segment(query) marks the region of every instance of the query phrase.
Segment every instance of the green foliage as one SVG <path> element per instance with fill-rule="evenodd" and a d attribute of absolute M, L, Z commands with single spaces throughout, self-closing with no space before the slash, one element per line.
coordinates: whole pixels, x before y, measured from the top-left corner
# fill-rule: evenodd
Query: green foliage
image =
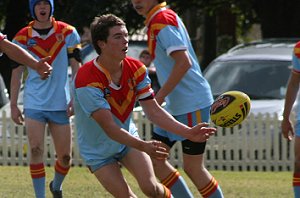
<path fill-rule="evenodd" d="M 139 16 L 135 11 L 132 6 L 130 1 L 116 0 L 79 0 L 75 1 L 71 0 L 64 0 L 63 3 L 56 4 L 55 14 L 56 18 L 60 19 L 70 23 L 75 26 L 79 28 L 79 32 L 83 26 L 89 26 L 95 16 L 101 15 L 103 14 L 112 13 L 122 18 L 126 22 L 129 32 L 132 33 L 137 29 L 143 27 L 143 17 Z"/>

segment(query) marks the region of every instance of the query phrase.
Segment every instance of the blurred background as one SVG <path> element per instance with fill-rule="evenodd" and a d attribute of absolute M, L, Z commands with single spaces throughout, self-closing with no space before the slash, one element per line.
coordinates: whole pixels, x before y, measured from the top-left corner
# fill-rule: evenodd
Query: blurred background
<path fill-rule="evenodd" d="M 201 65 L 203 71 L 212 60 L 232 47 L 240 43 L 269 38 L 290 38 L 299 37 L 300 31 L 300 21 L 298 18 L 298 13 L 300 6 L 300 1 L 296 0 L 273 0 L 272 2 L 265 0 L 190 0 L 186 1 L 178 0 L 166 0 L 171 8 L 178 12 L 186 25 Z M 55 8 L 54 15 L 56 19 L 65 21 L 76 27 L 80 34 L 83 35 L 93 18 L 97 15 L 108 13 L 113 13 L 125 20 L 130 34 L 134 34 L 144 26 L 143 22 L 144 18 L 136 14 L 131 5 L 131 1 L 117 0 L 54 0 Z M 11 40 L 19 29 L 27 24 L 31 19 L 28 7 L 28 0 L 0 0 L 0 30 Z M 7 56 L 0 57 L 0 73 L 2 74 L 4 82 L 9 91 L 9 86 L 11 70 L 7 65 L 9 64 Z"/>

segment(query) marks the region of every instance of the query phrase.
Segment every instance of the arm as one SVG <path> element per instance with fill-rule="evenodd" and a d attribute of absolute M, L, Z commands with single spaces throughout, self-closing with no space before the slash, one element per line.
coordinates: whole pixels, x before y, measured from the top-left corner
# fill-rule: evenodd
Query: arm
<path fill-rule="evenodd" d="M 299 88 L 300 78 L 300 74 L 295 72 L 291 72 L 291 74 L 290 78 L 288 82 L 287 90 L 285 98 L 285 104 L 284 108 L 282 124 L 281 124 L 283 136 L 289 140 L 293 140 L 292 139 L 294 135 L 294 131 L 290 118 L 290 114 L 294 103 L 296 99 Z"/>
<path fill-rule="evenodd" d="M 178 135 L 180 135 L 192 141 L 197 142 L 203 142 L 205 141 L 216 132 L 215 128 L 208 127 L 208 123 L 201 123 L 191 128 L 179 122 L 175 119 L 167 112 L 160 106 L 158 104 L 155 100 L 151 99 L 143 101 L 140 101 L 141 106 L 142 106 L 146 116 L 151 121 L 155 124 L 166 130 Z"/>
<path fill-rule="evenodd" d="M 16 124 L 21 125 L 23 124 L 24 120 L 21 112 L 19 108 L 18 109 L 18 104 L 17 104 L 19 92 L 21 86 L 22 76 L 24 69 L 24 67 L 22 66 L 16 67 L 18 68 L 13 69 L 11 78 L 10 91 L 10 101 L 11 115 L 12 119 Z"/>
<path fill-rule="evenodd" d="M 78 70 L 81 65 L 80 61 L 79 63 L 75 58 L 70 58 L 69 61 L 70 61 L 70 65 L 72 70 L 72 77 L 71 75 L 72 80 L 73 80 Z M 73 114 L 74 116 L 73 102 L 73 98 L 71 98 L 71 100 L 69 104 L 68 103 L 67 112 L 67 113 L 70 118 Z"/>
<path fill-rule="evenodd" d="M 173 59 L 174 59 L 175 63 L 173 69 L 168 78 L 168 79 L 160 89 L 156 95 L 156 97 L 155 97 L 159 105 L 160 104 L 161 105 L 164 101 L 165 97 L 172 91 L 181 80 L 185 74 L 191 66 L 191 63 L 187 53 L 187 51 L 181 50 L 179 51 L 175 51 L 170 54 Z"/>
<path fill-rule="evenodd" d="M 114 121 L 112 117 L 112 115 L 110 111 L 106 109 L 99 109 L 92 113 L 91 117 L 97 122 L 110 138 L 122 144 L 124 144 L 136 149 L 143 151 L 150 155 L 152 157 L 159 158 L 165 158 L 169 155 L 167 154 L 165 149 L 161 146 L 159 142 L 155 141 L 144 141 L 133 136 L 128 132 L 124 129 L 118 126 Z"/>
<path fill-rule="evenodd" d="M 6 39 L 3 39 L 5 40 L 0 41 L 0 50 L 6 54 L 9 58 L 23 65 L 27 65 L 38 72 L 42 79 L 46 79 L 50 74 L 52 70 L 51 66 L 46 62 L 49 61 L 50 57 L 48 57 L 44 58 L 39 61 L 38 61 L 30 54 L 27 51 L 15 44 Z"/>

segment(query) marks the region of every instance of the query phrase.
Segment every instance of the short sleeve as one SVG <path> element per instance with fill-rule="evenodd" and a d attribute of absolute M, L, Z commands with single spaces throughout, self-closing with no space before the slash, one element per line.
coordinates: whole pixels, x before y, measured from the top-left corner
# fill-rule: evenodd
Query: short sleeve
<path fill-rule="evenodd" d="M 104 97 L 104 96 L 103 92 L 99 89 L 94 87 L 83 87 L 75 89 L 75 94 L 77 98 L 77 101 L 84 112 L 89 116 L 91 116 L 92 113 L 99 109 L 110 109 L 110 107 L 107 101 Z"/>
<path fill-rule="evenodd" d="M 185 50 L 188 48 L 185 43 L 184 39 L 182 38 L 180 33 L 177 27 L 168 25 L 161 30 L 160 31 L 157 37 L 157 42 L 159 42 L 160 46 L 162 46 L 164 48 L 168 55 L 172 54 L 171 53 L 171 52 L 179 50 Z"/>

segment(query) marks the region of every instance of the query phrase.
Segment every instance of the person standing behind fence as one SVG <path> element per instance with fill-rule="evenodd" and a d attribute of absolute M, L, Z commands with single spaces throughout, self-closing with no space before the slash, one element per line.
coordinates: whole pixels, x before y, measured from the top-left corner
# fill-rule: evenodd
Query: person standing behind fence
<path fill-rule="evenodd" d="M 112 14 L 97 16 L 91 25 L 92 43 L 98 55 L 95 59 L 84 64 L 79 70 L 74 81 L 74 104 L 78 144 L 80 153 L 85 162 L 101 184 L 109 192 L 115 197 L 137 197 L 131 190 L 121 172 L 119 162 L 131 172 L 136 179 L 143 193 L 149 197 L 171 197 L 169 189 L 157 182 L 153 169 L 149 155 L 153 158 L 165 159 L 168 155 L 159 141 L 145 141 L 140 139 L 136 128 L 131 118 L 135 102 L 138 100 L 146 115 L 151 121 L 168 130 L 199 142 L 206 141 L 209 137 L 215 133 L 216 129 L 209 127 L 207 123 L 202 123 L 191 128 L 177 121 L 169 114 L 160 107 L 154 99 L 149 78 L 146 71 L 146 67 L 139 61 L 127 56 L 128 46 L 128 33 L 124 21 Z"/>
<path fill-rule="evenodd" d="M 12 60 L 24 65 L 27 65 L 33 69 L 37 71 L 37 72 L 40 76 L 41 79 L 46 79 L 51 74 L 52 68 L 52 67 L 46 62 L 50 60 L 50 57 L 46 57 L 41 59 L 38 61 L 29 53 L 25 50 L 17 45 L 6 39 L 6 36 L 4 35 L 0 32 L 0 56 L 4 53 Z"/>
<path fill-rule="evenodd" d="M 161 87 L 155 97 L 159 104 L 166 102 L 166 110 L 171 114 L 179 121 L 189 126 L 193 126 L 200 122 L 209 122 L 209 112 L 213 99 L 210 86 L 206 80 L 202 75 L 195 52 L 192 47 L 189 36 L 183 23 L 176 13 L 168 8 L 164 0 L 131 0 L 134 8 L 138 13 L 146 18 L 145 24 L 147 29 L 148 43 L 149 52 L 152 56 L 156 71 Z M 177 141 L 181 141 L 183 153 L 183 166 L 185 171 L 203 197 L 212 197 L 216 198 L 223 197 L 221 189 L 216 180 L 205 167 L 204 162 L 204 154 L 206 142 L 199 143 L 193 142 L 181 136 L 171 134 L 166 130 L 155 126 L 152 138 L 163 142 L 168 151 Z M 157 176 L 163 184 L 170 188 L 174 197 L 191 197 L 193 196 L 185 182 L 176 169 L 166 160 L 165 161 L 153 159 L 154 168 Z"/>
<path fill-rule="evenodd" d="M 294 153 L 295 157 L 294 166 L 293 179 L 292 186 L 293 184 L 294 194 L 295 198 L 300 198 L 300 122 L 299 111 L 297 114 L 295 126 L 293 126 L 291 119 L 291 113 L 298 94 L 300 81 L 300 41 L 295 45 L 292 57 L 292 68 L 290 77 L 288 82 L 286 94 L 285 98 L 285 102 L 283 114 L 283 119 L 281 125 L 282 133 L 283 137 L 290 141 L 295 137 L 295 142 Z"/>
<path fill-rule="evenodd" d="M 30 12 L 34 20 L 16 34 L 13 41 L 20 46 L 25 49 L 38 59 L 51 55 L 50 62 L 53 68 L 51 76 L 46 81 L 41 81 L 38 77 L 36 72 L 30 69 L 28 71 L 28 76 L 25 82 L 24 91 L 24 109 L 25 125 L 30 147 L 30 172 L 36 197 L 40 198 L 45 197 L 45 166 L 43 162 L 44 150 L 44 140 L 46 125 L 48 125 L 53 141 L 57 158 L 54 169 L 55 169 L 54 177 L 49 186 L 53 197 L 62 197 L 62 183 L 69 170 L 71 163 L 71 157 L 72 139 L 69 118 L 73 113 L 72 105 L 69 86 L 70 80 L 68 76 L 68 66 L 71 65 L 73 77 L 80 66 L 80 36 L 74 27 L 66 23 L 60 21 L 56 21 L 53 16 L 54 6 L 53 0 L 30 0 L 29 3 Z M 23 118 L 22 114 L 17 105 L 18 95 L 24 66 L 19 66 L 13 70 L 11 85 L 11 112 L 13 121 L 18 124 L 22 124 Z"/>
<path fill-rule="evenodd" d="M 139 60 L 143 63 L 144 63 L 147 68 L 149 77 L 150 77 L 151 81 L 151 86 L 154 91 L 155 95 L 157 93 L 160 87 L 157 77 L 156 72 L 156 68 L 150 64 L 152 64 L 152 57 L 147 49 L 144 50 L 142 50 L 139 56 Z"/>

